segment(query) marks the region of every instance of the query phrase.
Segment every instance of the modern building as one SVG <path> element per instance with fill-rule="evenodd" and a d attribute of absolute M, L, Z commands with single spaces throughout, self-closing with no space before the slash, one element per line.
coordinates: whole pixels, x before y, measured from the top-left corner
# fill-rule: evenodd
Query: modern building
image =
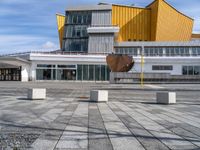
<path fill-rule="evenodd" d="M 70 7 L 66 9 L 65 15 L 57 14 L 58 29 L 60 44 L 60 50 L 42 53 L 40 52 L 33 52 L 0 56 L 0 80 L 38 81 L 52 80 L 61 81 L 105 81 L 123 78 L 123 74 L 119 76 L 115 73 L 111 73 L 106 62 L 106 56 L 111 53 L 120 54 L 126 54 L 132 56 L 135 61 L 135 65 L 130 72 L 127 78 L 133 78 L 137 81 L 140 80 L 140 73 L 144 71 L 145 80 L 152 81 L 200 81 L 200 35 L 192 33 L 194 20 L 179 11 L 164 0 L 155 0 L 144 8 L 133 6 L 103 3 L 93 6 Z M 140 64 L 144 61 L 144 65 Z"/>

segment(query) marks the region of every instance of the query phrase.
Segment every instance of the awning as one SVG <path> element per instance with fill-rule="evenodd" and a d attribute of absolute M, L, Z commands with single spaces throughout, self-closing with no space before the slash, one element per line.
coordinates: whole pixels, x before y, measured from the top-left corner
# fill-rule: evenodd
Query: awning
<path fill-rule="evenodd" d="M 28 60 L 17 57 L 0 57 L 0 64 L 5 67 L 7 63 L 8 67 L 10 66 L 8 65 L 10 65 L 18 67 L 25 65 L 29 65 L 30 64 L 30 60 L 29 62 Z"/>

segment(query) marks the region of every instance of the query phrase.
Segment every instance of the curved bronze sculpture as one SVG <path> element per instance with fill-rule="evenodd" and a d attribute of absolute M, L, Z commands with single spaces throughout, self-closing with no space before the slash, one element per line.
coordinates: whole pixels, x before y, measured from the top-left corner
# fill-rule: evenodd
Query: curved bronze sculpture
<path fill-rule="evenodd" d="M 127 72 L 131 70 L 134 64 L 134 61 L 132 57 L 127 55 L 119 54 L 109 54 L 106 58 L 107 63 L 109 67 L 112 72 Z"/>

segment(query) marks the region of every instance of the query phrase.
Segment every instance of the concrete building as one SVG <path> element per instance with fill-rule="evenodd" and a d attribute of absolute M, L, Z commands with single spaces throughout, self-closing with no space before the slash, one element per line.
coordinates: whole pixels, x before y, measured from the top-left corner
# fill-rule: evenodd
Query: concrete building
<path fill-rule="evenodd" d="M 114 79 L 124 78 L 132 80 L 139 81 L 141 70 L 144 72 L 146 81 L 179 81 L 183 82 L 194 81 L 200 81 L 200 36 L 196 34 L 192 34 L 193 24 L 194 20 L 180 12 L 173 7 L 164 0 L 156 0 L 144 8 L 114 4 L 101 3 L 94 6 L 89 6 L 71 7 L 66 9 L 65 15 L 57 14 L 57 19 L 60 44 L 60 50 L 56 51 L 42 53 L 40 52 L 33 52 L 0 56 L 0 80 L 38 81 L 50 80 L 63 81 L 106 81 Z M 122 54 L 126 54 L 132 56 L 135 61 L 135 65 L 127 76 L 121 74 L 119 78 L 115 73 L 111 73 L 106 63 L 106 56 L 111 53 Z M 144 57 L 144 66 L 140 64 Z"/>

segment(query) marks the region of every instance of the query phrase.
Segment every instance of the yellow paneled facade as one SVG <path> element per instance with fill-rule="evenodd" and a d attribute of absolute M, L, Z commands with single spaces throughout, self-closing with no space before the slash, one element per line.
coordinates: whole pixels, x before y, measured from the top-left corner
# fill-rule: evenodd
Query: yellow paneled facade
<path fill-rule="evenodd" d="M 57 19 L 57 24 L 59 36 L 60 47 L 62 50 L 62 41 L 64 34 L 64 30 L 65 20 L 65 16 L 58 14 L 56 15 Z"/>
<path fill-rule="evenodd" d="M 116 42 L 131 41 L 187 41 L 191 40 L 194 20 L 178 11 L 170 5 L 164 0 L 154 0 L 151 4 L 144 8 L 140 8 L 136 7 L 112 4 L 112 25 L 120 27 L 120 30 L 116 38 Z M 62 50 L 62 44 L 64 32 L 65 16 L 57 14 L 57 18 L 58 30 L 59 34 L 60 44 Z"/>
<path fill-rule="evenodd" d="M 179 12 L 174 8 L 168 4 L 168 3 L 163 0 L 157 0 L 148 7 L 149 8 L 151 8 L 152 12 L 152 19 L 157 21 L 155 26 L 155 23 L 152 23 L 152 28 L 156 29 L 155 36 L 151 36 L 155 38 L 151 40 L 160 41 L 189 41 L 191 38 L 193 26 L 193 19 L 190 18 Z M 157 15 L 153 13 L 153 12 L 157 13 Z M 157 17 L 157 19 L 156 19 L 153 17 Z"/>
<path fill-rule="evenodd" d="M 155 1 L 145 8 L 140 8 L 128 6 L 114 5 L 112 7 L 112 25 L 117 25 L 120 27 L 120 31 L 117 40 L 118 42 L 127 41 L 189 41 L 191 38 L 194 20 L 181 13 L 171 6 L 166 2 L 163 0 L 155 0 Z"/>
<path fill-rule="evenodd" d="M 122 41 L 150 41 L 151 35 L 150 29 L 151 17 L 151 10 L 149 9 L 132 7 L 117 5 L 113 5 L 112 8 L 112 25 L 116 25 L 120 27 L 120 30 L 118 36 L 117 41 L 121 42 Z"/>

